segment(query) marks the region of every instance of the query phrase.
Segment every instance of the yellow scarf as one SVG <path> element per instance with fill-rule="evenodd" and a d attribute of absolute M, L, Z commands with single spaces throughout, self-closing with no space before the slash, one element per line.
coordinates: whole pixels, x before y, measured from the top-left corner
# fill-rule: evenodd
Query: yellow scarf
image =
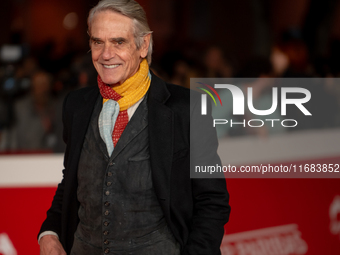
<path fill-rule="evenodd" d="M 112 87 L 113 90 L 119 94 L 122 98 L 117 101 L 120 107 L 120 111 L 126 110 L 137 102 L 145 95 L 149 88 L 151 81 L 149 74 L 149 66 L 146 59 L 143 59 L 140 65 L 139 69 L 133 76 L 129 78 L 122 84 L 118 86 Z M 103 103 L 104 103 L 110 99 L 103 99 Z"/>

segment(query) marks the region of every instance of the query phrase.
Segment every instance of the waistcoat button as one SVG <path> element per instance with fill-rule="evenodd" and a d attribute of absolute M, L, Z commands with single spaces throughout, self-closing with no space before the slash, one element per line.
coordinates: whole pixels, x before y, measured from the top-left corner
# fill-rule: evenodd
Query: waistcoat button
<path fill-rule="evenodd" d="M 104 213 L 106 216 L 109 215 L 109 211 L 107 209 Z"/>
<path fill-rule="evenodd" d="M 105 226 L 108 226 L 109 224 L 110 223 L 106 221 L 102 224 Z"/>
<path fill-rule="evenodd" d="M 107 176 L 111 177 L 112 176 L 112 172 L 108 172 L 107 175 Z"/>
<path fill-rule="evenodd" d="M 107 247 L 104 251 L 105 254 L 108 254 L 110 251 Z"/>
<path fill-rule="evenodd" d="M 107 200 L 105 203 L 104 201 L 104 205 L 107 207 L 111 205 L 110 204 Z"/>
<path fill-rule="evenodd" d="M 104 244 L 107 245 L 110 243 L 107 239 L 105 241 L 104 239 Z"/>
<path fill-rule="evenodd" d="M 111 186 L 112 184 L 112 182 L 107 182 L 107 186 Z"/>
<path fill-rule="evenodd" d="M 109 230 L 108 232 L 107 230 L 103 232 L 103 235 L 108 235 L 109 234 Z"/>
<path fill-rule="evenodd" d="M 105 194 L 105 195 L 109 196 L 107 195 L 110 195 L 110 191 L 106 191 Z"/>

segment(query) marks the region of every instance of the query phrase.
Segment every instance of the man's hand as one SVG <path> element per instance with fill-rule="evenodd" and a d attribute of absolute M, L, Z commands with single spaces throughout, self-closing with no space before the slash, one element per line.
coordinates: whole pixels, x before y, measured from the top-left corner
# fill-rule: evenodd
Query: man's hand
<path fill-rule="evenodd" d="M 51 235 L 44 235 L 40 240 L 40 255 L 66 255 L 66 253 L 61 244 L 57 236 Z"/>

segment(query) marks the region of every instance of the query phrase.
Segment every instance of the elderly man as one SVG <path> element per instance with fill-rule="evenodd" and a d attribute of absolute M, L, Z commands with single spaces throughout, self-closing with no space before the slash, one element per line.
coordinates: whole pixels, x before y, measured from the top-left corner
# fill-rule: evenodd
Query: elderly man
<path fill-rule="evenodd" d="M 41 254 L 74 254 L 81 255 L 114 254 L 158 255 L 167 254 L 220 254 L 219 248 L 229 214 L 228 195 L 224 179 L 190 179 L 190 119 L 189 90 L 173 85 L 167 84 L 149 70 L 152 50 L 152 38 L 145 14 L 140 5 L 132 0 L 102 0 L 89 12 L 88 25 L 93 63 L 98 73 L 98 86 L 83 89 L 70 93 L 65 99 L 63 108 L 64 140 L 67 145 L 64 162 L 63 180 L 58 186 L 54 199 L 39 233 L 39 239 Z M 205 140 L 203 139 L 196 142 L 197 148 L 202 147 L 202 154 L 218 161 L 216 147 L 208 152 L 204 151 Z"/>

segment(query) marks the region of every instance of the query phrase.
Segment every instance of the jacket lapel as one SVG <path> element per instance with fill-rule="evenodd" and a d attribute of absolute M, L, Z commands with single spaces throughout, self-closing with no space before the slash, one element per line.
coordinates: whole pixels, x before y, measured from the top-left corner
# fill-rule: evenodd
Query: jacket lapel
<path fill-rule="evenodd" d="M 167 89 L 164 81 L 152 74 L 152 78 L 148 100 L 148 109 L 149 113 L 148 117 L 149 129 L 149 137 L 150 157 L 152 172 L 153 183 L 155 191 L 163 209 L 168 212 L 169 211 L 170 191 L 170 182 L 173 151 L 173 111 L 164 104 L 170 96 L 170 93 Z M 169 216 L 169 213 L 165 214 Z"/>
<path fill-rule="evenodd" d="M 99 95 L 99 91 L 97 87 L 94 88 L 87 92 L 83 97 L 79 99 L 79 102 L 74 103 L 78 106 L 74 111 L 72 123 L 71 144 L 70 150 L 72 154 L 72 162 L 69 163 L 73 164 L 71 168 L 77 170 L 73 172 L 73 178 L 77 178 L 76 175 L 78 167 L 78 164 L 84 139 L 89 125 L 94 107 L 97 99 Z"/>
<path fill-rule="evenodd" d="M 148 125 L 147 118 L 146 113 L 147 115 L 147 106 L 143 99 L 136 111 L 128 123 L 118 142 L 114 148 L 113 152 L 111 156 L 111 160 L 115 159 L 131 141 L 141 133 Z"/>

